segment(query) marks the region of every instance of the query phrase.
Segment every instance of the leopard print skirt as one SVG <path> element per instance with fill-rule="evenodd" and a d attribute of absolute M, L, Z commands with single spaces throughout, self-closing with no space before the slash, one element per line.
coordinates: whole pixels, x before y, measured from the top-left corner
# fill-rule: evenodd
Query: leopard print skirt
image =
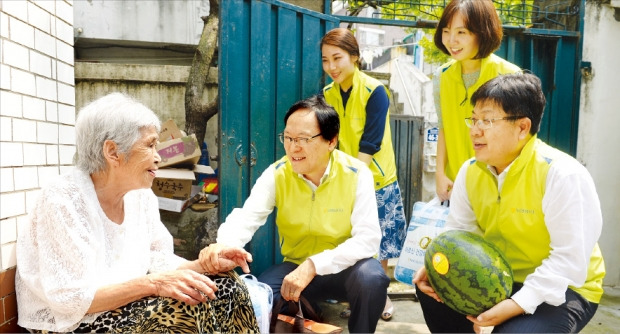
<path fill-rule="evenodd" d="M 83 323 L 74 331 L 81 333 L 178 333 L 256 333 L 260 332 L 247 288 L 236 272 L 232 271 L 213 276 L 209 276 L 217 286 L 216 299 L 195 305 L 190 305 L 172 298 L 164 297 L 147 297 L 130 303 L 120 308 L 102 313 L 91 323 Z"/>

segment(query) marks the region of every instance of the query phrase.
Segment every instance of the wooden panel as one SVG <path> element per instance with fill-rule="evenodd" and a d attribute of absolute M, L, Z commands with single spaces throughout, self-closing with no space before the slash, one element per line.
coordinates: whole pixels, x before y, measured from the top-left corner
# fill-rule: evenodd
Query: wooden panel
<path fill-rule="evenodd" d="M 579 101 L 580 75 L 578 65 L 580 61 L 578 50 L 580 41 L 576 36 L 512 33 L 505 36 L 502 45 L 496 54 L 514 63 L 536 75 L 541 79 L 543 89 L 547 102 L 538 137 L 549 144 L 575 157 L 576 151 Z"/>
<path fill-rule="evenodd" d="M 277 132 L 276 93 L 276 63 L 274 59 L 276 48 L 276 16 L 271 5 L 263 2 L 253 1 L 251 5 L 250 53 L 251 57 L 250 78 L 250 93 L 249 116 L 251 160 L 249 169 L 250 177 L 250 189 L 262 172 L 266 168 L 274 161 L 276 146 L 279 142 L 272 134 Z M 257 268 L 266 268 L 274 263 L 277 250 L 273 241 L 275 233 L 275 225 L 271 216 L 267 223 L 257 230 L 252 240 L 248 246 L 248 250 L 254 255 L 254 260 L 250 267 L 254 273 Z"/>
<path fill-rule="evenodd" d="M 15 279 L 16 269 L 15 267 L 0 273 L 0 299 L 10 294 L 15 293 Z"/>
<path fill-rule="evenodd" d="M 249 164 L 248 160 L 249 150 L 249 130 L 248 126 L 250 62 L 251 62 L 249 43 L 250 17 L 249 2 L 242 0 L 230 0 L 221 2 L 220 13 L 220 48 L 219 53 L 220 81 L 220 101 L 221 105 L 220 122 L 220 153 L 219 170 L 220 174 L 219 195 L 219 212 L 221 222 L 233 208 L 242 205 L 249 192 L 249 181 L 248 176 Z"/>
<path fill-rule="evenodd" d="M 301 70 L 304 75 L 304 79 L 302 80 L 301 95 L 304 98 L 318 93 L 323 86 L 323 80 L 321 79 L 323 75 L 320 45 L 320 41 L 325 33 L 319 18 L 310 16 L 304 16 L 302 23 L 302 38 L 301 51 L 304 56 L 302 60 L 302 66 Z"/>
<path fill-rule="evenodd" d="M 406 216 L 407 222 L 409 222 L 413 205 L 416 201 L 422 201 L 423 147 L 424 143 L 423 131 L 424 127 L 424 120 L 422 116 L 395 115 L 390 115 L 390 123 L 397 170 L 397 175 Z"/>
<path fill-rule="evenodd" d="M 219 217 L 222 222 L 233 208 L 242 206 L 256 180 L 270 164 L 285 154 L 283 147 L 276 137 L 284 128 L 283 118 L 289 107 L 295 102 L 316 93 L 323 84 L 319 45 L 320 39 L 326 31 L 338 25 L 338 20 L 333 17 L 274 0 L 229 0 L 220 2 L 220 98 L 221 102 L 220 127 L 220 188 Z M 257 231 L 247 248 L 254 256 L 252 271 L 256 276 L 269 266 L 282 260 L 279 248 L 273 213 L 264 226 Z"/>

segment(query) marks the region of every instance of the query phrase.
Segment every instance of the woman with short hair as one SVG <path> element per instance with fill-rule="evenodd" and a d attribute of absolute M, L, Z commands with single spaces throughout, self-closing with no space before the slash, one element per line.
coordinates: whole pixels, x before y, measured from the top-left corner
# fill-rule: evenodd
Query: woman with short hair
<path fill-rule="evenodd" d="M 156 149 L 161 123 L 152 111 L 142 104 L 120 93 L 114 93 L 94 101 L 80 111 L 76 123 L 76 168 L 52 182 L 42 190 L 18 236 L 16 288 L 20 326 L 34 332 L 257 332 L 257 323 L 246 287 L 232 270 L 239 265 L 247 272 L 251 255 L 241 248 L 228 248 L 219 253 L 221 271 L 207 273 L 197 260 L 189 261 L 173 254 L 172 237 L 160 220 L 157 198 L 150 189 L 161 159 Z"/>
<path fill-rule="evenodd" d="M 464 123 L 464 118 L 472 116 L 470 97 L 482 84 L 499 75 L 521 71 L 519 67 L 493 54 L 500 47 L 503 35 L 502 25 L 492 0 L 453 0 L 445 8 L 434 35 L 434 43 L 439 50 L 453 58 L 438 68 L 433 78 L 433 85 L 435 105 L 438 118 L 438 133 L 435 180 L 436 184 L 436 193 L 440 200 L 445 201 L 449 200 L 456 175 L 462 163 L 474 156 L 473 144 L 469 136 L 469 130 Z"/>

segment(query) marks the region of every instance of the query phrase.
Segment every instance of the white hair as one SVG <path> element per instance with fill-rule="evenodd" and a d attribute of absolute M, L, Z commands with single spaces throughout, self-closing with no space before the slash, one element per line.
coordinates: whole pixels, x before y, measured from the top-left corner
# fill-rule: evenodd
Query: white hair
<path fill-rule="evenodd" d="M 121 154 L 128 154 L 133 146 L 141 137 L 141 131 L 146 128 L 153 127 L 159 132 L 161 128 L 160 121 L 156 114 L 143 104 L 122 93 L 111 93 L 90 103 L 79 111 L 75 125 L 76 137 L 76 148 L 75 165 L 81 170 L 90 174 L 106 170 L 107 165 L 103 152 L 103 145 L 106 140 L 110 140 L 116 143 Z"/>

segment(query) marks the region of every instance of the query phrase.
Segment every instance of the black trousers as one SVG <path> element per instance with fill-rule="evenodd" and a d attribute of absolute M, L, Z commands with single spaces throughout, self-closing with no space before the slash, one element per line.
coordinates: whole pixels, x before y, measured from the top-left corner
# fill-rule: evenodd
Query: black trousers
<path fill-rule="evenodd" d="M 598 308 L 598 304 L 589 302 L 573 290 L 567 289 L 565 303 L 558 306 L 554 306 L 544 303 L 538 306 L 534 314 L 514 317 L 499 325 L 494 327 L 493 333 L 573 333 L 580 332 L 592 318 Z M 465 316 L 453 310 L 416 289 L 418 298 L 421 305 L 426 323 L 432 333 L 473 333 L 473 323 L 467 320 Z M 517 283 L 513 284 L 513 294 L 522 288 L 522 284 Z"/>
<path fill-rule="evenodd" d="M 352 333 L 371 333 L 375 331 L 379 319 L 384 307 L 387 295 L 387 290 L 390 280 L 383 270 L 379 261 L 373 258 L 369 258 L 360 261 L 339 273 L 315 277 L 302 294 L 316 309 L 318 301 L 329 299 L 347 300 L 351 308 L 351 316 L 348 321 L 348 330 Z M 285 276 L 297 268 L 296 264 L 289 262 L 283 262 L 269 268 L 259 276 L 258 280 L 267 284 L 272 288 L 274 306 L 281 297 L 280 289 Z M 281 312 L 281 310 L 273 310 L 273 312 Z"/>

